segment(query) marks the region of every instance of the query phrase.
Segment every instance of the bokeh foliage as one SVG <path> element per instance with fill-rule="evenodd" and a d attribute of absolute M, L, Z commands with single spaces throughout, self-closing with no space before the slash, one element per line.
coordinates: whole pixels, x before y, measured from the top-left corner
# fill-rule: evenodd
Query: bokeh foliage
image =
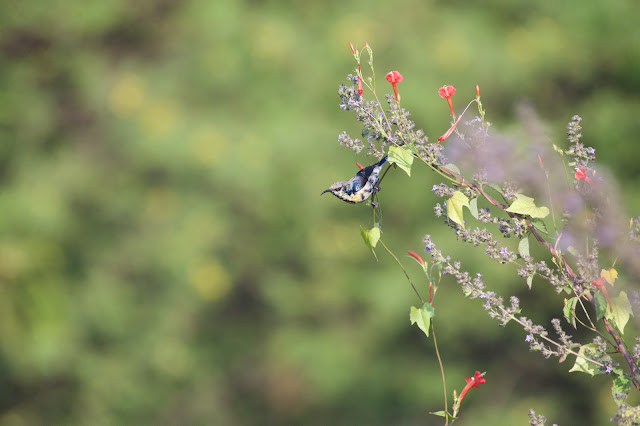
<path fill-rule="evenodd" d="M 489 118 L 499 130 L 518 129 L 515 103 L 529 101 L 548 125 L 543 133 L 550 143 L 563 144 L 564 124 L 576 113 L 583 117 L 585 143 L 595 147 L 600 160 L 622 181 L 630 215 L 638 212 L 640 101 L 640 32 L 637 2 L 436 2 L 256 2 L 227 0 L 2 2 L 0 12 L 0 424 L 436 424 L 426 413 L 441 409 L 441 387 L 432 347 L 417 328 L 409 328 L 408 313 L 415 296 L 388 256 L 375 263 L 358 232 L 370 220 L 370 210 L 317 195 L 331 183 L 355 173 L 354 158 L 335 141 L 340 130 L 359 131 L 351 117 L 339 111 L 336 89 L 354 65 L 346 42 L 374 46 L 379 89 L 385 72 L 398 68 L 405 77 L 399 89 L 415 120 L 433 140 L 448 128 L 448 110 L 435 91 L 444 84 L 456 85 L 459 97 L 471 99 L 479 83 Z M 553 367 L 527 350 L 517 329 L 500 329 L 451 284 L 441 286 L 438 338 L 446 361 L 449 385 L 460 390 L 474 370 L 488 371 L 486 386 L 465 401 L 469 424 L 525 424 L 529 407 L 562 424 L 602 423 L 612 410 L 606 382 L 566 373 L 568 366 Z M 416 169 L 410 180 L 400 172 L 386 179 L 383 191 L 387 243 L 398 252 L 421 251 L 421 238 L 427 231 L 446 244 L 445 229 L 431 214 L 433 175 Z M 548 288 L 532 294 L 506 270 L 489 267 L 478 254 L 450 242 L 469 270 L 493 276 L 495 288 L 520 295 L 524 306 L 540 306 L 536 320 L 549 320 Z"/>

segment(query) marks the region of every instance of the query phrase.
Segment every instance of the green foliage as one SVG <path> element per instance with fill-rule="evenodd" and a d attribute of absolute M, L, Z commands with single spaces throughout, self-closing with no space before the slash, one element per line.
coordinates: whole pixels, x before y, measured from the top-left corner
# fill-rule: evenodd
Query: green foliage
<path fill-rule="evenodd" d="M 581 346 L 573 366 L 569 371 L 572 372 L 582 372 L 593 376 L 598 373 L 598 367 L 592 363 L 588 361 L 585 357 L 587 357 L 593 353 L 595 349 L 595 345 L 591 343 Z"/>
<path fill-rule="evenodd" d="M 576 326 L 575 315 L 576 306 L 578 302 L 579 297 L 573 297 L 569 299 L 565 299 L 564 309 L 563 310 L 564 316 L 568 323 L 572 325 L 575 329 Z"/>
<path fill-rule="evenodd" d="M 611 310 L 607 312 L 606 318 L 611 320 L 613 324 L 615 324 L 622 335 L 626 325 L 630 317 L 633 313 L 631 305 L 627 295 L 623 290 L 618 295 L 618 296 L 612 299 L 612 303 Z"/>
<path fill-rule="evenodd" d="M 427 337 L 429 337 L 429 328 L 431 324 L 431 320 L 435 315 L 435 311 L 433 306 L 429 303 L 425 303 L 421 308 L 417 308 L 412 306 L 410 310 L 410 321 L 412 325 L 415 324 L 424 332 Z"/>
<path fill-rule="evenodd" d="M 447 199 L 447 214 L 452 221 L 460 225 L 464 225 L 463 212 L 463 207 L 470 208 L 468 197 L 461 192 L 460 191 L 456 191 L 451 198 Z"/>
<path fill-rule="evenodd" d="M 375 255 L 374 249 L 379 241 L 381 232 L 379 227 L 373 227 L 372 229 L 368 230 L 361 229 L 361 234 L 366 245 L 370 248 L 371 252 Z"/>
<path fill-rule="evenodd" d="M 537 218 L 542 219 L 549 215 L 549 209 L 546 207 L 537 207 L 534 202 L 533 198 L 525 196 L 521 194 L 515 194 L 515 199 L 509 208 L 506 209 L 506 211 L 510 212 L 529 216 L 535 219 Z"/>
<path fill-rule="evenodd" d="M 414 158 L 409 149 L 402 147 L 390 146 L 388 155 L 389 155 L 388 161 L 391 163 L 396 164 L 410 176 L 411 168 L 412 163 Z"/>

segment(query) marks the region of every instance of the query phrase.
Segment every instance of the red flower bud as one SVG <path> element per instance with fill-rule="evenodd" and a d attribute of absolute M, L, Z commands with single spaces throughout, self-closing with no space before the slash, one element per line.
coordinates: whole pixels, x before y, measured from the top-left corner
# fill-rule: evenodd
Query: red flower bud
<path fill-rule="evenodd" d="M 407 250 L 408 254 L 418 261 L 421 265 L 424 265 L 424 260 L 416 253 L 410 250 Z"/>
<path fill-rule="evenodd" d="M 350 42 L 349 41 L 349 46 L 353 54 L 355 55 L 356 51 L 352 43 Z"/>
<path fill-rule="evenodd" d="M 462 117 L 462 114 L 456 121 L 447 131 L 447 132 L 437 139 L 440 143 L 441 142 L 447 139 L 451 134 L 454 130 L 458 124 Z"/>

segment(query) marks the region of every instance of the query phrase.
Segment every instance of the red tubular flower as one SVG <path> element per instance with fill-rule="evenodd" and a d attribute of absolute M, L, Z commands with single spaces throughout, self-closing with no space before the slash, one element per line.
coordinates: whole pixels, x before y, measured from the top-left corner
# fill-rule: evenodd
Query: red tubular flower
<path fill-rule="evenodd" d="M 398 96 L 396 85 L 403 80 L 403 76 L 397 71 L 390 71 L 385 77 L 392 85 L 396 101 L 399 102 L 399 94 Z"/>
<path fill-rule="evenodd" d="M 467 383 L 465 387 L 461 392 L 458 400 L 458 404 L 460 404 L 462 400 L 468 391 L 473 387 L 478 388 L 480 384 L 484 384 L 487 380 L 482 377 L 484 373 L 480 373 L 479 371 L 476 371 L 473 377 L 468 377 L 465 379 Z"/>
<path fill-rule="evenodd" d="M 478 99 L 480 97 L 479 86 L 480 85 L 476 85 L 476 93 Z"/>
<path fill-rule="evenodd" d="M 355 55 L 356 52 L 354 47 L 352 43 L 350 42 L 349 41 L 349 46 L 353 54 Z"/>
<path fill-rule="evenodd" d="M 454 130 L 458 124 L 462 117 L 462 114 L 456 121 L 442 136 L 437 139 L 440 143 L 441 142 L 448 138 Z"/>
<path fill-rule="evenodd" d="M 357 167 L 361 170 L 364 168 L 360 163 L 356 162 Z"/>
<path fill-rule="evenodd" d="M 539 165 L 542 169 L 544 167 L 543 164 L 542 160 L 540 155 L 538 153 L 538 159 Z"/>
<path fill-rule="evenodd" d="M 422 258 L 416 253 L 410 250 L 407 251 L 410 256 L 417 260 L 420 264 L 424 266 L 424 262 Z"/>
<path fill-rule="evenodd" d="M 359 95 L 362 95 L 363 93 L 362 76 L 361 78 L 360 64 L 358 64 L 358 77 L 357 90 Z"/>
<path fill-rule="evenodd" d="M 589 184 L 589 185 L 593 185 L 591 180 L 588 176 L 584 167 L 582 167 L 577 169 L 574 175 L 575 179 L 579 180 L 583 180 Z"/>
<path fill-rule="evenodd" d="M 456 89 L 453 86 L 449 85 L 447 86 L 443 86 L 438 90 L 438 94 L 443 98 L 447 100 L 448 104 L 450 107 L 452 117 L 456 118 L 455 117 L 455 114 L 452 105 L 451 96 L 455 93 Z"/>

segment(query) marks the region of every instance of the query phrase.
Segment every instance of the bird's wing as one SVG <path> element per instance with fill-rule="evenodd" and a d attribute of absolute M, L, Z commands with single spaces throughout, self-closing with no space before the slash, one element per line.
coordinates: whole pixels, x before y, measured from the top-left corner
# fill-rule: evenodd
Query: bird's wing
<path fill-rule="evenodd" d="M 370 171 L 368 174 L 362 173 L 367 169 L 363 169 L 357 173 L 350 181 L 351 185 L 350 184 L 352 193 L 353 192 L 357 192 L 361 190 L 363 188 L 367 181 L 368 177 L 371 173 Z"/>

